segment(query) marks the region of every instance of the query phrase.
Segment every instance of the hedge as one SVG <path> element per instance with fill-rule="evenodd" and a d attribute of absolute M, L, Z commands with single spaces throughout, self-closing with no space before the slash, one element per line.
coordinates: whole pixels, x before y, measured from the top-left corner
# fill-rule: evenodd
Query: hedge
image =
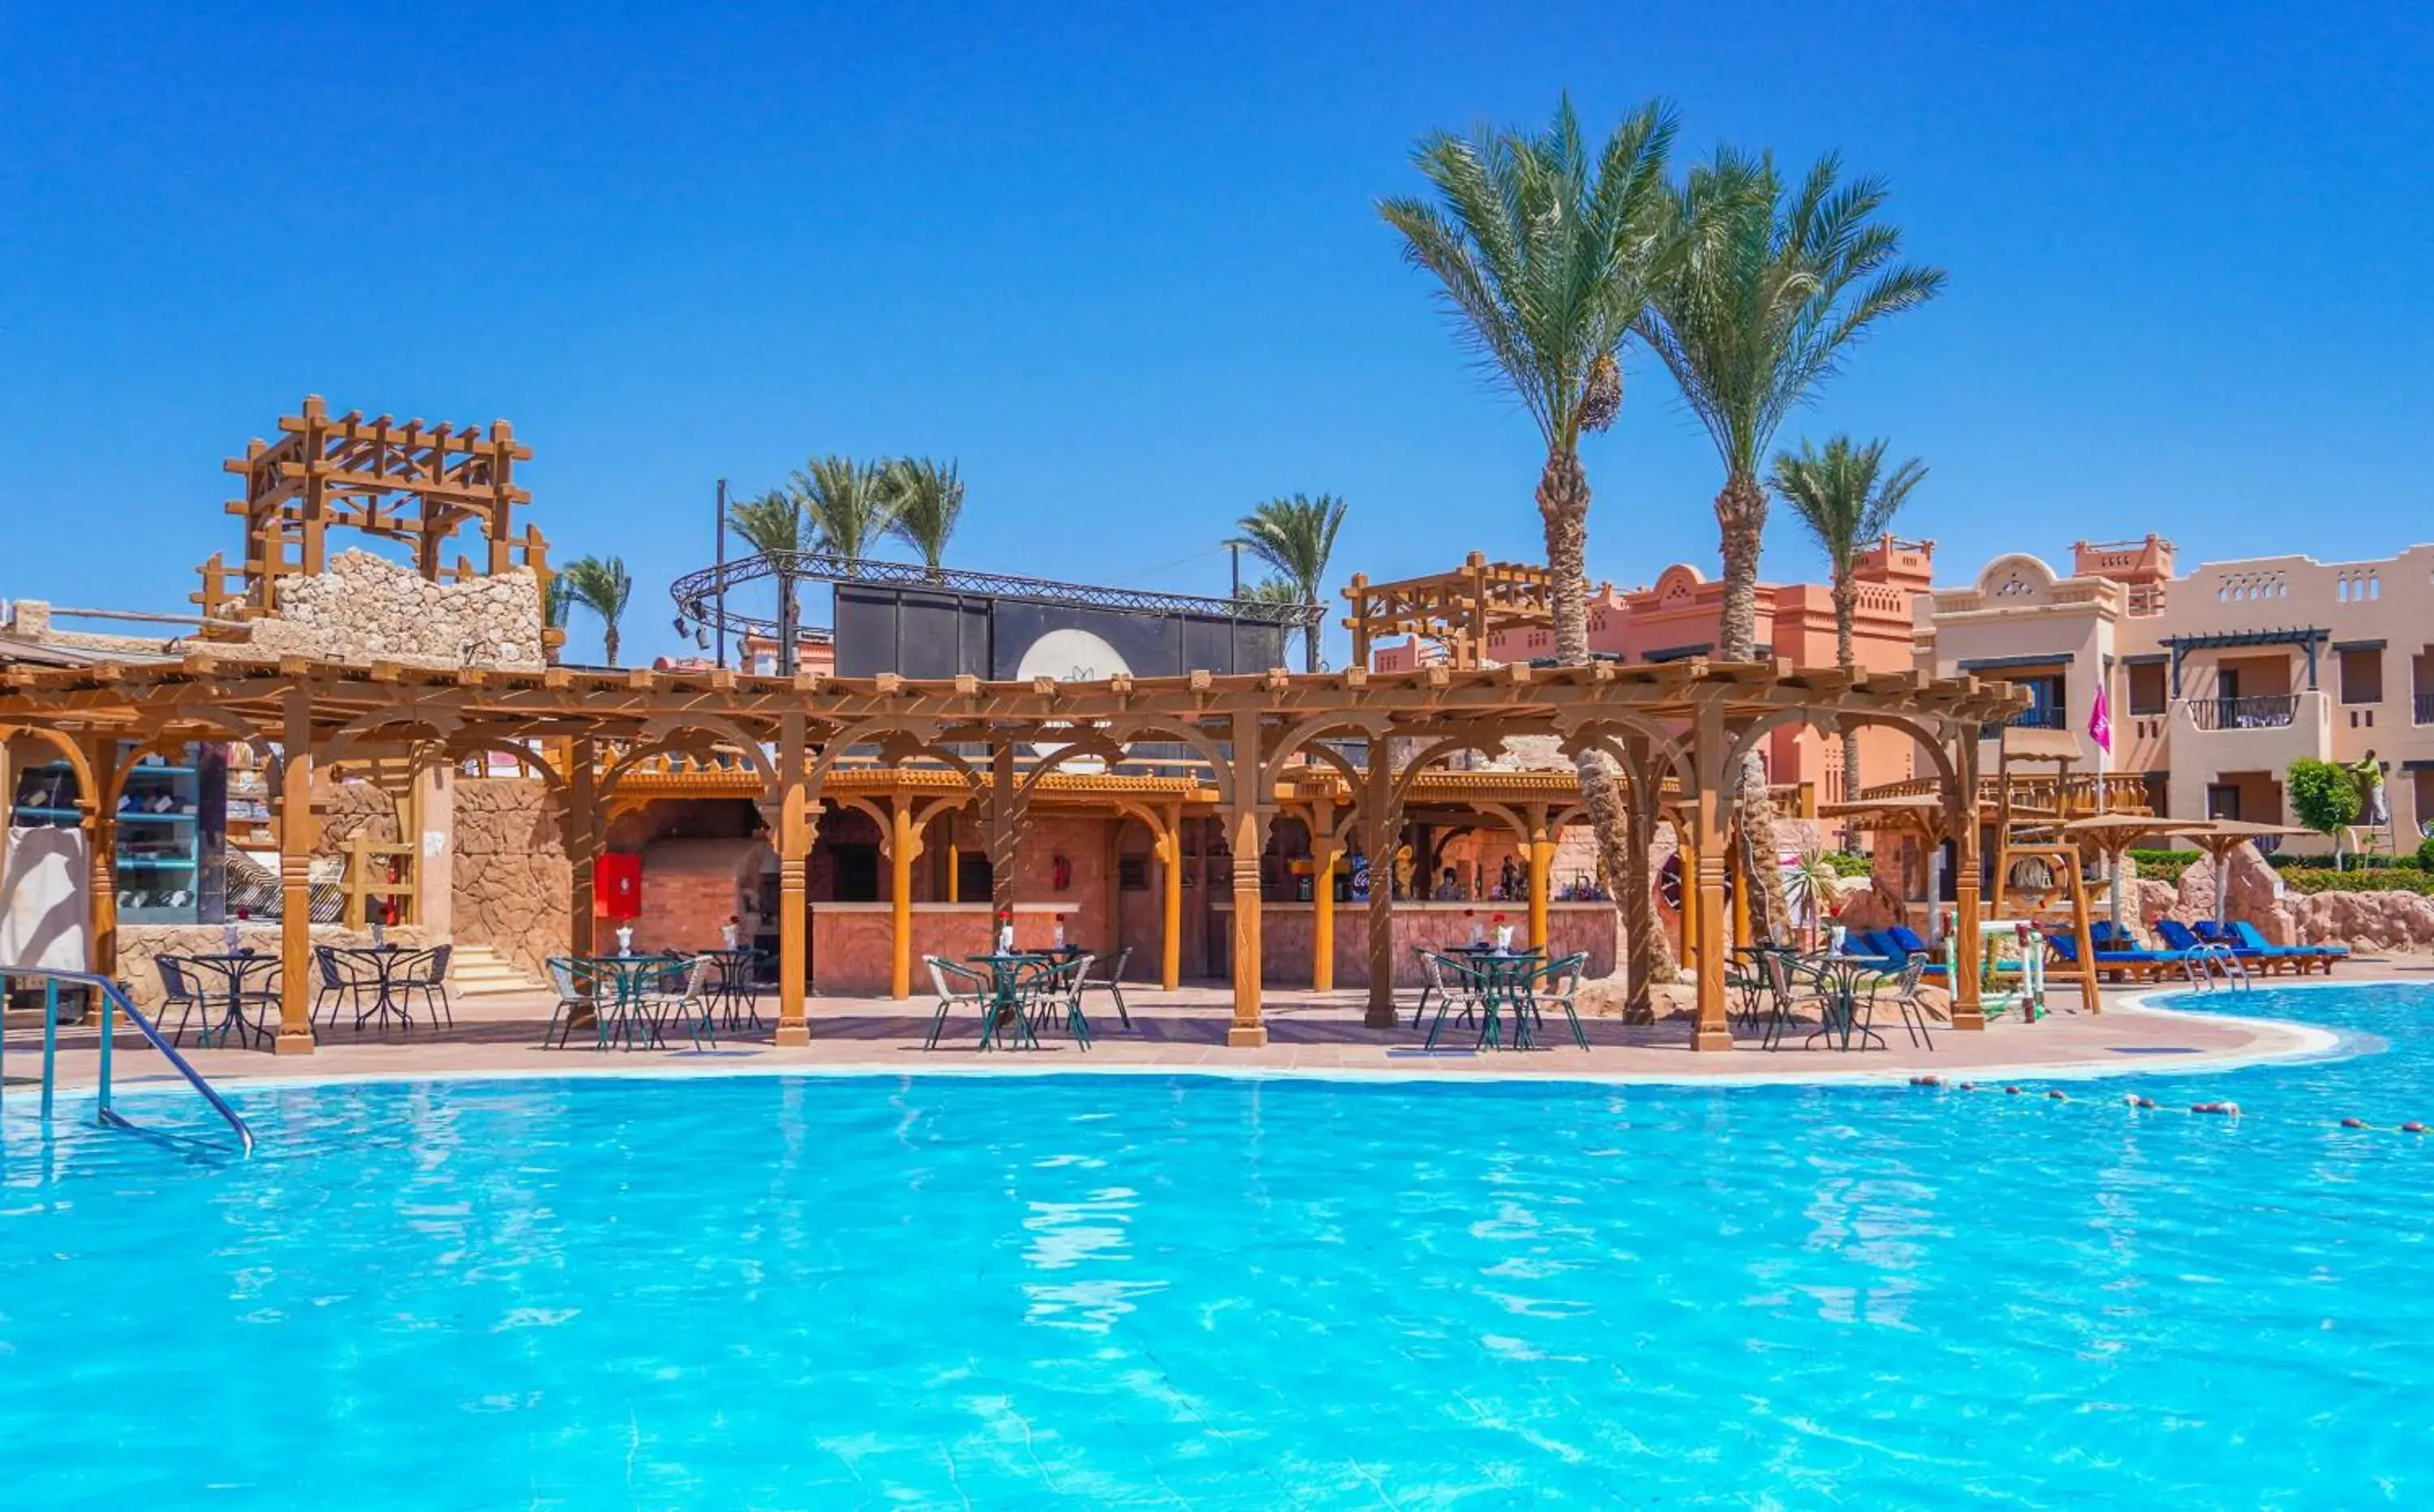
<path fill-rule="evenodd" d="M 2384 867 L 2366 870 L 2335 871 L 2327 867 L 2293 867 L 2281 870 L 2280 876 L 2288 891 L 2301 893 L 2401 892 L 2434 896 L 2434 875 L 2410 867 Z"/>
<path fill-rule="evenodd" d="M 2133 848 L 2128 854 L 2135 864 L 2139 877 L 2175 885 L 2190 865 L 2206 858 L 2203 852 L 2186 850 Z"/>
<path fill-rule="evenodd" d="M 1874 863 L 1868 856 L 1845 852 L 1826 852 L 1822 858 L 1842 877 L 1865 877 L 1873 875 Z"/>

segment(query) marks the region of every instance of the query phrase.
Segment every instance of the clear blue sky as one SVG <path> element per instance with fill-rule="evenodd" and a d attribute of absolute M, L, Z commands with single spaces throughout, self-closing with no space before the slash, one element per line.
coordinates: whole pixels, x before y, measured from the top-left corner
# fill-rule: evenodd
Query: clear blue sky
<path fill-rule="evenodd" d="M 1337 564 L 1381 577 L 1538 549 L 1533 428 L 1468 368 L 1371 201 L 1414 186 L 1407 148 L 1428 127 L 1543 121 L 1565 88 L 1598 127 L 1651 94 L 1677 104 L 1690 149 L 1731 139 L 1804 161 L 1826 147 L 1890 178 L 1912 254 L 1950 270 L 1947 296 L 1890 326 L 1782 439 L 1848 428 L 1925 457 L 1933 471 L 1904 527 L 1936 538 L 1946 582 L 2001 551 L 2164 531 L 2194 560 L 2301 549 L 2327 557 L 2381 555 L 2424 536 L 2434 401 L 2429 23 L 2401 5 L 1664 6 L 1090 7 L 516 6 L 332 8 L 242 23 L 183 6 L 0 4 L 1 593 L 118 606 L 180 605 L 197 561 L 237 543 L 220 463 L 313 390 L 343 407 L 468 422 L 506 416 L 533 448 L 534 515 L 560 553 L 620 552 L 639 578 L 629 652 L 674 650 L 663 584 L 708 558 L 712 480 L 763 488 L 816 451 L 955 456 L 971 488 L 954 560 L 1011 571 L 1222 592 L 1230 521 L 1270 493 L 1334 490 L 1354 503 Z M 1643 352 L 1616 431 L 1591 442 L 1593 572 L 1637 585 L 1675 558 L 1712 564 L 1717 462 Z M 1780 520 L 1766 553 L 1770 576 L 1815 575 L 1816 553 Z"/>

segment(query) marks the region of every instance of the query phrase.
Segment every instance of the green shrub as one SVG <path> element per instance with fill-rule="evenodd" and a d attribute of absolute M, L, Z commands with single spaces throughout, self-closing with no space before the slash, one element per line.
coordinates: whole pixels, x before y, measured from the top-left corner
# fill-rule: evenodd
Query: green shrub
<path fill-rule="evenodd" d="M 2357 820 L 2362 801 L 2355 777 L 2349 771 L 2334 763 L 2304 756 L 2293 761 L 2287 771 L 2287 798 L 2299 824 L 2338 841 L 2341 830 Z"/>
<path fill-rule="evenodd" d="M 2421 869 L 2434 874 L 2434 835 L 2429 835 L 2421 841 L 2414 858 L 2415 864 Z"/>
<path fill-rule="evenodd" d="M 1847 852 L 1826 852 L 1820 858 L 1833 868 L 1837 875 L 1843 877 L 1864 877 L 1873 875 L 1874 864 L 1869 856 Z"/>
<path fill-rule="evenodd" d="M 2405 892 L 2434 897 L 2434 874 L 2405 867 L 2391 867 L 2362 871 L 2336 871 L 2327 867 L 2289 867 L 2279 874 L 2288 891 L 2308 894 L 2338 892 Z"/>
<path fill-rule="evenodd" d="M 2192 850 L 2134 848 L 2128 854 L 2135 865 L 2140 878 L 2176 885 L 2188 867 L 2203 859 L 2203 853 Z"/>

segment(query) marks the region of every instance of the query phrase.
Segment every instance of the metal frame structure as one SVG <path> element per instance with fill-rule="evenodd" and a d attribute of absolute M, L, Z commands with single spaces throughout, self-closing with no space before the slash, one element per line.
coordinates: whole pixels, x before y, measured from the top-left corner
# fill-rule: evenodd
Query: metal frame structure
<path fill-rule="evenodd" d="M 1294 631 L 1321 622 L 1324 607 L 1174 594 L 1150 590 L 1097 586 L 810 552 L 763 552 L 695 571 L 673 581 L 669 590 L 679 614 L 693 622 L 740 635 L 748 632 L 774 637 L 780 634 L 779 620 L 741 614 L 726 606 L 726 596 L 743 585 L 772 579 L 917 587 L 951 594 L 1148 614 L 1188 614 L 1236 619 Z"/>

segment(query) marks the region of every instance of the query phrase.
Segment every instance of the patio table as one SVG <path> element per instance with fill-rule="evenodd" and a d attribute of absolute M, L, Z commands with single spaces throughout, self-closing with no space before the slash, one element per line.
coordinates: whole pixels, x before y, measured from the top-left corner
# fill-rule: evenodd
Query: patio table
<path fill-rule="evenodd" d="M 1887 1048 L 1885 1040 L 1869 1025 L 1859 1021 L 1859 998 L 1863 977 L 1881 979 L 1889 976 L 1880 963 L 1867 959 L 1828 954 L 1800 958 L 1800 968 L 1812 977 L 1819 990 L 1821 1026 L 1803 1043 L 1810 1045 L 1822 1037 L 1841 1050 L 1848 1051 L 1856 1035 L 1864 1049 L 1871 1041 L 1876 1048 Z"/>
<path fill-rule="evenodd" d="M 726 1027 L 733 1030 L 747 1022 L 755 1031 L 763 1027 L 757 1014 L 757 998 L 751 978 L 761 958 L 758 951 L 745 947 L 722 947 L 697 953 L 712 962 L 715 974 L 706 992 L 710 1011 L 724 1011 Z"/>
<path fill-rule="evenodd" d="M 979 1048 L 1038 1046 L 1021 998 L 1026 976 L 1045 969 L 1053 960 L 1047 952 L 987 953 L 966 958 L 968 963 L 987 968 L 990 977 L 990 1001 L 984 1018 Z M 1016 1032 L 1014 1045 L 1000 1044 L 1008 1027 Z"/>
<path fill-rule="evenodd" d="M 1446 954 L 1457 968 L 1472 977 L 1479 992 L 1482 1023 L 1474 1048 L 1506 1048 L 1501 1021 L 1503 1011 L 1510 1008 L 1514 1024 L 1510 1048 L 1534 1049 L 1534 1002 L 1529 992 L 1543 961 L 1543 952 L 1533 950 L 1514 952 L 1486 947 L 1460 947 Z M 1449 1003 L 1441 1006 L 1423 1047 L 1433 1049 Z"/>
<path fill-rule="evenodd" d="M 681 964 L 684 958 L 669 953 L 576 958 L 575 965 L 596 982 L 607 980 L 614 991 L 608 1008 L 614 1011 L 594 1011 L 599 1048 L 606 1048 L 612 1036 L 620 1038 L 628 1049 L 634 1048 L 634 1033 L 638 1022 L 644 1032 L 646 1047 L 660 1047 L 660 1024 L 638 1011 L 644 983 L 653 976 Z"/>
<path fill-rule="evenodd" d="M 244 1015 L 245 986 L 249 976 L 276 969 L 282 961 L 279 954 L 244 949 L 231 953 L 191 956 L 184 958 L 188 964 L 217 972 L 227 983 L 226 1012 L 215 1028 L 208 1019 L 197 1032 L 198 1042 L 208 1048 L 224 1045 L 230 1032 L 252 1029 Z"/>
<path fill-rule="evenodd" d="M 353 946 L 333 947 L 333 955 L 369 969 L 375 998 L 369 1007 L 359 1007 L 354 1027 L 359 1030 L 368 1020 L 378 1019 L 385 1023 L 393 1014 L 410 1033 L 412 1017 L 398 993 L 400 969 L 428 956 L 430 952 L 406 950 L 391 943 L 374 946 Z"/>

